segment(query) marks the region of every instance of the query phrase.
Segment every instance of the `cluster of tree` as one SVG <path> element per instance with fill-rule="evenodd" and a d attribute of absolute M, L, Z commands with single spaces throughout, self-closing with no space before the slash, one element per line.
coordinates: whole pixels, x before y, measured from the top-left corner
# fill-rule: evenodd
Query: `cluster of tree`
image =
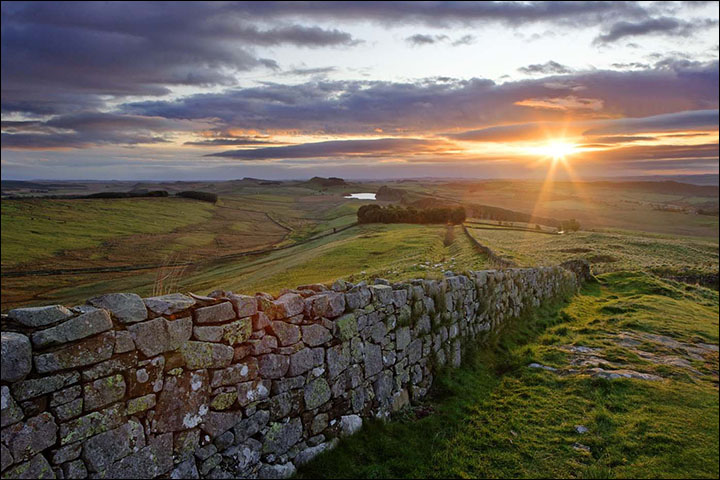
<path fill-rule="evenodd" d="M 562 221 L 560 226 L 559 229 L 566 232 L 575 232 L 579 230 L 580 228 L 580 223 L 575 219 L 569 219 L 571 220 L 566 220 Z"/>
<path fill-rule="evenodd" d="M 325 187 L 338 186 L 342 186 L 347 184 L 344 179 L 337 177 L 332 177 L 326 178 L 317 176 L 310 179 L 307 183 L 316 184 Z"/>
<path fill-rule="evenodd" d="M 164 190 L 155 190 L 151 191 L 147 190 L 135 190 L 127 192 L 100 192 L 80 197 L 78 198 L 97 199 L 106 199 L 129 198 L 156 197 L 168 197 L 169 193 Z"/>
<path fill-rule="evenodd" d="M 177 193 L 177 196 L 187 198 L 199 200 L 208 202 L 212 203 L 216 203 L 218 199 L 218 195 L 214 193 L 198 191 L 184 191 Z"/>
<path fill-rule="evenodd" d="M 426 208 L 404 207 L 391 205 L 385 207 L 375 204 L 361 206 L 357 213 L 359 223 L 403 223 L 426 224 L 460 224 L 464 222 L 466 217 L 466 213 L 464 207 L 440 207 Z"/>

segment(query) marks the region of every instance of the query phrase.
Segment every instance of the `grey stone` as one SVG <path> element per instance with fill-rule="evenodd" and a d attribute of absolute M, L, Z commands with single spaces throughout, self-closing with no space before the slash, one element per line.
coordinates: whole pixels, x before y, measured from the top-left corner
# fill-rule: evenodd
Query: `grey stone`
<path fill-rule="evenodd" d="M 51 305 L 53 306 L 33 307 L 29 307 L 10 310 L 8 313 L 9 318 L 18 322 L 26 326 L 36 328 L 51 324 L 68 318 L 72 316 L 72 311 L 61 305 Z"/>
<path fill-rule="evenodd" d="M 258 410 L 255 414 L 248 418 L 242 420 L 236 424 L 233 430 L 236 441 L 244 442 L 250 437 L 261 431 L 267 424 L 269 422 L 270 414 L 267 410 Z"/>
<path fill-rule="evenodd" d="M 83 461 L 78 459 L 67 463 L 62 466 L 62 470 L 65 478 L 68 479 L 82 479 L 87 478 L 87 470 Z"/>
<path fill-rule="evenodd" d="M 202 478 L 207 477 L 211 470 L 212 470 L 220 464 L 222 460 L 222 455 L 218 454 L 214 454 L 214 455 L 207 459 L 203 461 L 199 469 L 199 472 Z"/>
<path fill-rule="evenodd" d="M 229 367 L 219 370 L 213 371 L 211 385 L 214 388 L 227 385 L 234 385 L 252 380 L 256 378 L 258 373 L 258 359 L 251 357 L 242 362 L 234 364 Z"/>
<path fill-rule="evenodd" d="M 199 479 L 199 473 L 197 469 L 196 463 L 194 458 L 190 458 L 176 465 L 170 474 L 170 479 Z"/>
<path fill-rule="evenodd" d="M 358 323 L 355 314 L 350 313 L 345 315 L 341 317 L 336 320 L 337 335 L 341 340 L 346 341 L 350 340 L 352 337 L 357 336 L 359 332 L 358 327 Z"/>
<path fill-rule="evenodd" d="M 5 445 L 0 443 L 0 471 L 3 471 L 15 462 L 10 452 Z"/>
<path fill-rule="evenodd" d="M 156 394 L 148 394 L 143 396 L 131 399 L 127 401 L 127 414 L 131 415 L 148 410 L 156 405 Z"/>
<path fill-rule="evenodd" d="M 194 453 L 199 448 L 200 435 L 201 433 L 198 427 L 190 430 L 181 431 L 175 434 L 173 450 L 175 461 L 182 461 L 193 457 Z"/>
<path fill-rule="evenodd" d="M 82 388 L 79 384 L 53 393 L 51 397 L 49 405 L 52 407 L 68 403 L 80 397 L 82 393 Z"/>
<path fill-rule="evenodd" d="M 13 398 L 8 387 L 3 385 L 0 389 L 0 427 L 6 427 L 6 426 L 17 422 L 23 419 L 24 415 L 22 411 Z"/>
<path fill-rule="evenodd" d="M 83 401 L 82 397 L 72 401 L 52 408 L 51 409 L 55 414 L 58 419 L 62 422 L 66 421 L 73 418 L 77 417 L 82 414 L 83 408 Z"/>
<path fill-rule="evenodd" d="M 256 297 L 252 296 L 243 295 L 235 294 L 231 294 L 227 296 L 237 311 L 237 315 L 239 318 L 248 317 L 256 314 L 258 310 L 257 307 L 257 301 Z"/>
<path fill-rule="evenodd" d="M 369 287 L 372 292 L 373 298 L 376 301 L 381 303 L 385 305 L 390 305 L 393 301 L 393 291 L 391 286 L 385 285 L 371 285 Z"/>
<path fill-rule="evenodd" d="M 32 349 L 29 339 L 23 334 L 12 332 L 0 332 L 0 377 L 3 382 L 16 382 L 23 379 L 32 370 Z"/>
<path fill-rule="evenodd" d="M 288 370 L 290 361 L 288 356 L 285 355 L 269 354 L 258 357 L 259 367 L 259 373 L 262 378 L 275 379 L 284 377 Z"/>
<path fill-rule="evenodd" d="M 150 393 L 157 393 L 162 390 L 164 381 L 163 377 L 163 373 L 165 365 L 165 357 L 161 355 L 150 359 L 139 362 L 137 369 L 130 369 L 126 371 L 127 390 L 129 397 L 136 397 L 146 395 Z"/>
<path fill-rule="evenodd" d="M 404 350 L 410 343 L 412 339 L 410 329 L 409 327 L 404 327 L 396 329 L 396 347 L 398 351 Z"/>
<path fill-rule="evenodd" d="M 223 433 L 231 429 L 241 421 L 243 415 L 241 411 L 231 412 L 220 412 L 210 411 L 205 416 L 200 426 L 200 428 L 212 438 L 216 438 Z"/>
<path fill-rule="evenodd" d="M 291 324 L 284 321 L 272 321 L 270 328 L 272 332 L 278 339 L 280 346 L 286 346 L 295 344 L 300 341 L 301 335 L 300 327 Z"/>
<path fill-rule="evenodd" d="M 272 423 L 265 437 L 262 451 L 267 454 L 270 453 L 278 455 L 285 453 L 301 439 L 302 435 L 302 422 L 297 416 L 286 423 Z"/>
<path fill-rule="evenodd" d="M 60 436 L 60 446 L 65 445 L 86 439 L 92 436 L 106 431 L 119 426 L 126 421 L 125 410 L 121 402 L 101 411 L 94 412 L 71 421 L 61 424 L 59 432 Z"/>
<path fill-rule="evenodd" d="M 195 326 L 193 329 L 193 338 L 199 341 L 212 342 L 220 342 L 223 336 L 224 328 L 222 325 L 214 325 L 210 326 Z"/>
<path fill-rule="evenodd" d="M 345 370 L 350 364 L 350 349 L 346 342 L 327 349 L 326 357 L 327 357 L 328 374 L 330 379 L 334 378 Z"/>
<path fill-rule="evenodd" d="M 330 442 L 326 443 L 322 443 L 318 445 L 311 447 L 307 448 L 303 450 L 294 458 L 293 463 L 298 467 L 310 462 L 312 460 L 317 456 L 327 450 L 331 450 L 337 444 L 334 442 Z M 333 440 L 337 441 L 336 439 Z"/>
<path fill-rule="evenodd" d="M 160 317 L 155 319 L 134 324 L 128 327 L 136 346 L 145 356 L 150 357 L 169 351 L 181 348 L 190 338 L 192 334 L 192 319 L 188 317 L 172 321 Z"/>
<path fill-rule="evenodd" d="M 348 436 L 353 434 L 357 432 L 362 426 L 362 418 L 357 415 L 349 415 L 341 417 L 341 436 Z"/>
<path fill-rule="evenodd" d="M 267 335 L 260 339 L 252 340 L 247 342 L 250 346 L 250 354 L 257 356 L 265 354 L 270 353 L 278 346 L 276 337 Z"/>
<path fill-rule="evenodd" d="M 235 440 L 234 435 L 232 431 L 226 431 L 215 438 L 214 442 L 220 452 L 222 452 L 232 445 Z"/>
<path fill-rule="evenodd" d="M 14 384 L 10 386 L 13 397 L 18 401 L 22 401 L 44 395 L 60 389 L 68 385 L 76 383 L 80 380 L 80 374 L 76 372 L 69 372 L 38 378 L 25 380 Z"/>
<path fill-rule="evenodd" d="M 306 408 L 311 410 L 316 408 L 328 401 L 331 397 L 331 393 L 330 388 L 327 382 L 324 378 L 318 378 L 305 386 L 304 395 L 305 404 Z"/>
<path fill-rule="evenodd" d="M 219 323 L 235 319 L 236 315 L 232 303 L 228 302 L 224 302 L 214 305 L 195 309 L 194 314 L 195 322 L 200 324 L 211 323 Z"/>
<path fill-rule="evenodd" d="M 120 331 L 116 331 L 116 336 L 115 353 L 119 354 L 131 351 L 135 349 L 135 345 L 131 335 L 129 331 L 124 330 Z"/>
<path fill-rule="evenodd" d="M 269 406 L 271 419 L 276 420 L 282 419 L 286 417 L 291 413 L 293 405 L 293 397 L 290 392 L 286 392 L 274 396 L 270 399 Z"/>
<path fill-rule="evenodd" d="M 238 402 L 240 406 L 245 407 L 252 403 L 262 401 L 270 397 L 271 380 L 267 379 L 262 380 L 258 379 L 254 381 L 237 384 Z"/>
<path fill-rule="evenodd" d="M 145 304 L 139 295 L 131 293 L 112 293 L 93 297 L 86 302 L 96 307 L 106 309 L 110 311 L 114 317 L 118 319 L 121 323 L 127 324 L 145 320 L 147 317 L 147 310 Z"/>
<path fill-rule="evenodd" d="M 64 347 L 56 351 L 35 356 L 34 360 L 36 370 L 40 373 L 48 373 L 60 370 L 85 366 L 94 364 L 108 359 L 113 354 L 115 333 L 110 331 L 79 342 L 70 346 Z"/>
<path fill-rule="evenodd" d="M 158 315 L 171 315 L 185 310 L 193 306 L 196 302 L 191 297 L 178 293 L 142 299 L 149 310 Z"/>
<path fill-rule="evenodd" d="M 278 320 L 288 318 L 303 313 L 304 309 L 304 300 L 300 295 L 293 293 L 287 293 L 270 302 L 263 302 L 263 310 L 271 320 Z"/>
<path fill-rule="evenodd" d="M 287 374 L 288 376 L 293 377 L 300 375 L 318 365 L 318 356 L 315 353 L 312 348 L 305 348 L 289 356 L 290 358 L 290 365 Z M 321 353 L 319 360 L 319 363 L 322 364 L 323 357 L 322 353 L 322 349 L 318 349 Z"/>
<path fill-rule="evenodd" d="M 295 466 L 290 462 L 283 464 L 277 464 L 271 465 L 263 464 L 258 471 L 258 479 L 283 479 L 292 477 L 295 474 L 296 470 Z"/>
<path fill-rule="evenodd" d="M 260 460 L 260 452 L 262 444 L 254 439 L 250 439 L 245 442 L 238 445 L 227 450 L 227 451 L 222 454 L 227 457 L 231 457 L 235 459 L 235 470 L 239 473 L 241 477 L 248 477 L 248 475 Z"/>
<path fill-rule="evenodd" d="M 117 373 L 128 371 L 134 367 L 137 363 L 137 352 L 133 351 L 118 355 L 82 371 L 82 377 L 83 381 L 90 381 Z"/>
<path fill-rule="evenodd" d="M 202 422 L 208 411 L 209 383 L 208 373 L 204 370 L 197 371 L 186 371 L 179 375 L 166 378 L 164 387 L 159 397 L 155 412 L 156 421 L 153 430 L 157 432 L 168 432 L 184 430 L 196 427 Z"/>
<path fill-rule="evenodd" d="M 172 447 L 172 434 L 163 434 L 151 440 L 149 445 L 115 463 L 101 474 L 98 478 L 123 479 L 152 478 L 168 473 L 173 468 Z"/>
<path fill-rule="evenodd" d="M 319 346 L 326 343 L 332 339 L 332 336 L 329 330 L 321 325 L 317 324 L 313 324 L 301 327 L 302 333 L 302 339 L 305 344 L 311 347 Z"/>
<path fill-rule="evenodd" d="M 52 463 L 56 465 L 68 462 L 76 459 L 80 457 L 82 450 L 82 444 L 79 442 L 64 446 L 53 452 L 52 459 Z"/>
<path fill-rule="evenodd" d="M 49 447 L 55 444 L 58 428 L 53 417 L 48 412 L 44 412 L 39 415 L 28 419 L 24 422 L 20 423 L 16 423 L 2 430 L 1 438 L 3 443 L 7 445 L 15 462 L 25 461 Z"/>
<path fill-rule="evenodd" d="M 383 363 L 382 350 L 379 345 L 367 344 L 365 348 L 365 376 L 370 377 L 380 372 L 383 368 Z"/>
<path fill-rule="evenodd" d="M 233 348 L 226 345 L 208 342 L 187 341 L 182 347 L 181 352 L 182 356 L 188 368 L 192 369 L 215 368 L 223 368 L 228 366 L 232 362 L 234 354 Z"/>
<path fill-rule="evenodd" d="M 83 386 L 84 406 L 84 411 L 92 411 L 123 399 L 126 389 L 126 384 L 124 378 L 120 373 L 116 375 L 96 380 Z"/>
<path fill-rule="evenodd" d="M 84 442 L 82 452 L 82 457 L 91 471 L 96 472 L 102 471 L 109 467 L 115 462 L 137 451 L 146 445 L 144 432 L 141 424 L 131 419 L 129 422 L 119 427 L 99 434 Z"/>
<path fill-rule="evenodd" d="M 39 453 L 27 462 L 19 464 L 3 473 L 3 478 L 14 479 L 53 479 L 57 477 L 47 459 Z"/>

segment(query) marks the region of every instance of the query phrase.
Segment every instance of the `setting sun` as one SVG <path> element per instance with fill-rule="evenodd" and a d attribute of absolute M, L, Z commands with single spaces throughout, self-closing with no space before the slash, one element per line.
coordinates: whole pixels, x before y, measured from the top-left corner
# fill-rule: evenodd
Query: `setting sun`
<path fill-rule="evenodd" d="M 545 156 L 550 158 L 555 161 L 564 160 L 569 156 L 576 153 L 576 145 L 574 144 L 561 141 L 553 141 L 540 148 L 540 152 Z"/>

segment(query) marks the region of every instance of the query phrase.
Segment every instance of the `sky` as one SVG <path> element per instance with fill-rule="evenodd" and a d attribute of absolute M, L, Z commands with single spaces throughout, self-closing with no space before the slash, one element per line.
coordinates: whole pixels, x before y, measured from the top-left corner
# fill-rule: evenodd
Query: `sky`
<path fill-rule="evenodd" d="M 284 179 L 335 176 L 362 179 L 437 177 L 472 178 L 543 178 L 550 170 L 571 178 L 718 173 L 718 2 L 260 2 L 2 2 L 2 179 L 222 180 L 246 177 Z"/>

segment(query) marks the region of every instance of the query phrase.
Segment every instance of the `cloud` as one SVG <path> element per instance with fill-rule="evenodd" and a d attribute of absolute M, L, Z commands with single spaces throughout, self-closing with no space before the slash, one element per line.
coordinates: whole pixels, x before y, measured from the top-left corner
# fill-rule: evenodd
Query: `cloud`
<path fill-rule="evenodd" d="M 238 72 L 259 68 L 277 69 L 276 60 L 256 56 L 255 47 L 285 45 L 308 48 L 353 46 L 362 41 L 339 29 L 326 29 L 312 25 L 280 23 L 263 28 L 230 4 L 185 2 L 171 7 L 157 2 L 66 3 L 34 2 L 3 2 L 2 10 L 2 111 L 41 115 L 72 112 L 102 107 L 106 96 L 160 96 L 168 94 L 175 86 L 229 86 L 236 83 Z"/>
<path fill-rule="evenodd" d="M 453 146 L 446 141 L 411 138 L 381 138 L 366 140 L 338 140 L 308 143 L 288 146 L 241 150 L 233 150 L 212 154 L 208 156 L 235 158 L 241 160 L 311 159 L 334 157 L 360 157 L 403 156 L 425 154 L 441 155 Z"/>
<path fill-rule="evenodd" d="M 293 68 L 282 73 L 289 76 L 295 75 L 298 76 L 323 76 L 327 74 L 332 73 L 337 71 L 337 67 L 331 67 L 302 68 Z"/>
<path fill-rule="evenodd" d="M 573 69 L 554 61 L 549 61 L 543 64 L 533 64 L 517 69 L 522 73 L 531 75 L 540 74 L 547 75 L 572 73 Z"/>
<path fill-rule="evenodd" d="M 530 98 L 515 102 L 515 105 L 543 109 L 567 111 L 568 110 L 585 110 L 598 111 L 603 108 L 603 100 L 595 98 L 582 98 L 572 95 L 561 97 Z"/>
<path fill-rule="evenodd" d="M 477 39 L 474 35 L 467 34 L 452 42 L 453 47 L 454 46 L 460 46 L 469 45 L 475 43 Z"/>
<path fill-rule="evenodd" d="M 702 110 L 681 112 L 642 118 L 631 118 L 617 119 L 605 122 L 600 126 L 584 131 L 583 135 L 608 135 L 642 133 L 648 132 L 652 133 L 659 132 L 691 130 L 718 130 L 718 112 L 717 108 L 714 110 Z"/>
<path fill-rule="evenodd" d="M 597 45 L 603 45 L 615 42 L 628 37 L 633 37 L 649 35 L 659 35 L 687 37 L 702 29 L 718 25 L 718 21 L 710 19 L 698 19 L 691 21 L 685 21 L 670 17 L 660 17 L 644 19 L 636 22 L 622 21 L 612 24 L 607 32 L 596 37 L 593 43 Z"/>
<path fill-rule="evenodd" d="M 406 41 L 410 44 L 414 46 L 418 46 L 434 44 L 444 41 L 448 40 L 449 37 L 446 35 L 434 35 L 420 34 L 416 34 L 406 38 Z"/>

